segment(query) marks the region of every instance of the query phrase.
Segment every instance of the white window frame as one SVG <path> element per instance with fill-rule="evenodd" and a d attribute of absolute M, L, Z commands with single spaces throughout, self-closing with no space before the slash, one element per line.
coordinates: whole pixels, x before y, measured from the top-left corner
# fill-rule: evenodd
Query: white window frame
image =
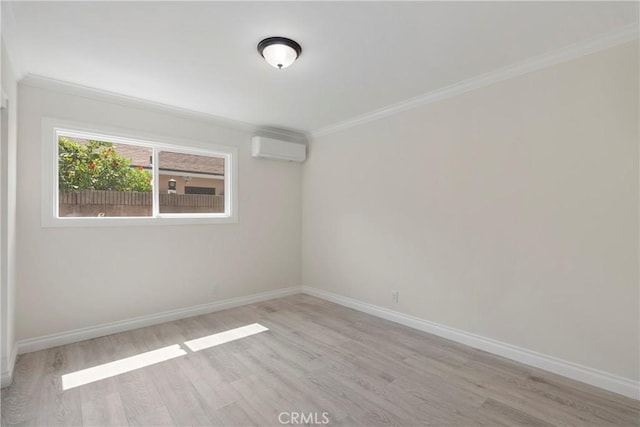
<path fill-rule="evenodd" d="M 238 149 L 235 147 L 156 135 L 143 132 L 52 118 L 42 118 L 41 183 L 41 227 L 85 227 L 202 224 L 226 224 L 238 222 Z M 153 209 L 152 216 L 146 217 L 58 217 L 58 137 L 60 133 L 67 135 L 152 148 L 153 164 L 158 165 L 158 152 L 167 151 L 189 154 L 220 157 L 225 159 L 225 213 L 159 213 L 159 191 L 155 187 L 159 181 L 159 167 L 153 167 Z"/>

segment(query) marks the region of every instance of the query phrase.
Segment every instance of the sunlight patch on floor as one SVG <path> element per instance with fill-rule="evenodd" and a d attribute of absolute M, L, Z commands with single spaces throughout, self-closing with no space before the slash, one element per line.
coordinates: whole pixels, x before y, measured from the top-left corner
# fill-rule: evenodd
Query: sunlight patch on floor
<path fill-rule="evenodd" d="M 80 386 L 128 372 L 178 357 L 188 354 L 177 344 L 151 351 L 89 368 L 62 375 L 62 390 L 68 390 Z"/>
<path fill-rule="evenodd" d="M 169 346 L 89 368 L 62 375 L 62 389 L 67 390 L 115 376 L 162 362 L 168 360 L 186 355 L 187 353 L 179 344 Z M 184 343 L 190 350 L 195 352 L 257 334 L 269 330 L 269 329 L 257 323 L 252 324 L 188 341 Z"/>
<path fill-rule="evenodd" d="M 229 342 L 250 336 L 269 330 L 269 329 L 257 323 L 214 334 L 185 342 L 185 345 L 191 350 L 195 352 Z"/>

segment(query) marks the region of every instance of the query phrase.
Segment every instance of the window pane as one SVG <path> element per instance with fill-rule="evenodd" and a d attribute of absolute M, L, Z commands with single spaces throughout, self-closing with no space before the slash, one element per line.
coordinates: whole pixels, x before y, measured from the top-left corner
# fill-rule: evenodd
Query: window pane
<path fill-rule="evenodd" d="M 164 151 L 159 153 L 159 213 L 225 213 L 224 203 L 225 195 L 225 162 L 224 158 L 208 156 L 187 154 L 175 152 Z"/>
<path fill-rule="evenodd" d="M 77 138 L 60 135 L 58 139 L 58 149 L 59 217 L 143 217 L 152 215 L 152 179 L 151 162 L 152 152 L 150 148 Z"/>

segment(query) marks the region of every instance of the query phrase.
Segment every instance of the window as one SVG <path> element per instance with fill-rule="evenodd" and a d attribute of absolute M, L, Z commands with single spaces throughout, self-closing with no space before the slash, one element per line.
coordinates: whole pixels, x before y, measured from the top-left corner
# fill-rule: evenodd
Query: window
<path fill-rule="evenodd" d="M 130 136 L 120 132 L 90 131 L 88 126 L 45 119 L 43 123 L 43 186 L 43 226 L 116 225 L 237 222 L 236 172 L 237 152 L 235 148 L 194 142 L 170 141 L 162 137 Z M 47 173 L 46 163 L 52 166 Z M 44 161 L 49 156 L 53 161 Z"/>

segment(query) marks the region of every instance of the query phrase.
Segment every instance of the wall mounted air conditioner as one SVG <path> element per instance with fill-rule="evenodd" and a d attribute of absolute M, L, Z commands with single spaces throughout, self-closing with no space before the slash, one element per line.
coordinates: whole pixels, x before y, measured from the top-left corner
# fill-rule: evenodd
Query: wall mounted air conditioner
<path fill-rule="evenodd" d="M 280 140 L 258 136 L 254 136 L 252 139 L 252 157 L 258 157 L 272 159 L 302 162 L 306 159 L 306 147 L 304 144 L 288 142 Z"/>

